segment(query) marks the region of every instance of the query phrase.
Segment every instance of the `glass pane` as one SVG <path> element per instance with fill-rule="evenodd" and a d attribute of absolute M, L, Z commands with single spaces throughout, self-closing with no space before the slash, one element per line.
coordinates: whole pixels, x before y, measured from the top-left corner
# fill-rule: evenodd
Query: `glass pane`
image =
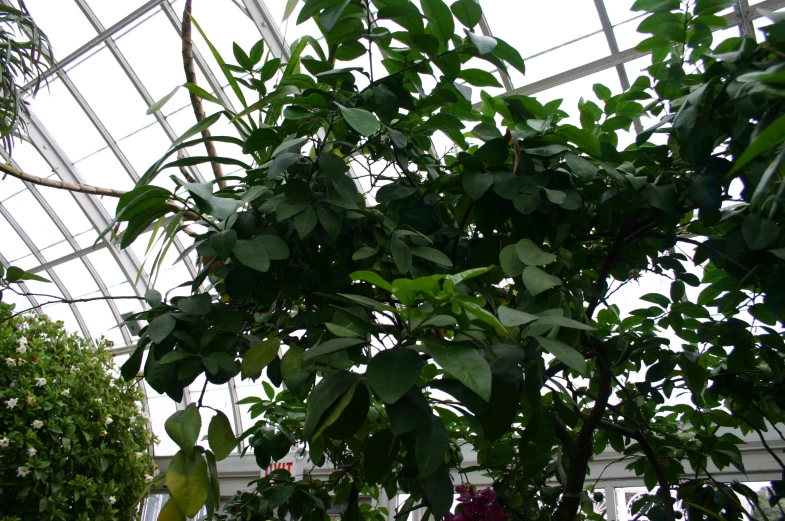
<path fill-rule="evenodd" d="M 87 102 L 111 134 L 116 138 L 124 136 L 140 128 L 155 119 L 152 115 L 146 115 L 147 106 L 113 55 L 105 47 L 69 71 L 69 76 Z"/>
<path fill-rule="evenodd" d="M 105 146 L 105 142 L 79 106 L 75 100 L 60 81 L 50 81 L 48 89 L 42 90 L 37 97 L 30 102 L 32 112 L 39 118 L 46 129 L 71 160 L 75 160 L 84 157 Z"/>
<path fill-rule="evenodd" d="M 2 237 L 2 255 L 10 264 L 14 265 L 18 259 L 31 255 L 30 251 L 18 235 L 2 215 L 0 215 L 0 237 Z"/>
<path fill-rule="evenodd" d="M 534 82 L 574 68 L 610 55 L 610 51 L 604 33 L 600 33 L 527 60 L 525 82 L 522 76 L 514 70 L 510 71 L 513 83 L 516 87 Z"/>
<path fill-rule="evenodd" d="M 125 191 L 131 190 L 134 186 L 134 183 L 129 175 L 112 151 L 107 147 L 77 162 L 75 165 L 80 175 L 87 184 Z M 111 210 L 109 213 L 112 215 L 117 201 L 113 198 L 101 198 L 101 200 L 110 199 L 110 201 L 105 201 Z"/>
<path fill-rule="evenodd" d="M 6 208 L 24 230 L 39 250 L 60 241 L 65 240 L 63 236 L 41 206 L 35 199 L 29 191 L 25 191 L 2 203 Z"/>
<path fill-rule="evenodd" d="M 493 34 L 503 39 L 518 50 L 524 56 L 529 56 L 555 47 L 573 39 L 601 30 L 601 24 L 593 2 L 586 0 L 581 1 L 571 0 L 553 0 L 546 2 L 535 0 L 521 0 L 513 4 L 516 12 L 525 14 L 525 16 L 510 16 L 511 6 L 509 0 L 482 0 L 483 10 Z M 593 54 L 593 49 L 579 49 L 584 62 L 601 57 Z"/>
<path fill-rule="evenodd" d="M 72 1 L 26 0 L 25 4 L 36 22 L 47 35 L 53 48 L 55 58 L 62 59 L 98 34 L 95 31 L 76 4 Z"/>
<path fill-rule="evenodd" d="M 97 291 L 98 287 L 90 274 L 80 259 L 75 259 L 55 267 L 54 269 L 73 298 L 79 298 L 84 295 Z"/>
<path fill-rule="evenodd" d="M 121 3 L 116 0 L 89 0 L 89 5 L 92 11 L 97 15 L 104 27 L 109 27 L 119 21 L 126 16 L 145 3 L 145 0 L 123 0 Z"/>
<path fill-rule="evenodd" d="M 172 23 L 160 9 L 155 9 L 155 14 L 126 34 L 116 40 L 117 45 L 154 100 L 159 100 L 169 93 L 175 86 L 183 84 L 185 80 L 181 50 L 181 41 Z M 189 104 L 188 95 L 186 89 L 180 89 L 176 95 L 167 102 L 163 111 L 167 112 L 173 108 Z M 198 84 L 210 91 L 201 73 L 197 68 Z"/>

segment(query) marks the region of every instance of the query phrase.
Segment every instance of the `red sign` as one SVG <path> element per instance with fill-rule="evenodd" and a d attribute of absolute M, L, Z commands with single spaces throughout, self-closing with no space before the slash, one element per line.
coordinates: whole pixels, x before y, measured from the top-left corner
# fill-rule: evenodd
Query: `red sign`
<path fill-rule="evenodd" d="M 293 462 L 281 462 L 279 463 L 271 463 L 265 471 L 265 476 L 269 475 L 269 472 L 274 470 L 285 469 L 290 474 L 293 466 Z"/>

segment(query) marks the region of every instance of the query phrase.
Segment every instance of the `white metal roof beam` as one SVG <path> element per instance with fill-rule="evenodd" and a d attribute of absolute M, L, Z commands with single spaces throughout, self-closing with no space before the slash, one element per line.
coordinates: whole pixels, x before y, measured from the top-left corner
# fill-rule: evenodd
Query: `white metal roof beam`
<path fill-rule="evenodd" d="M 290 56 L 290 51 L 285 39 L 264 3 L 257 0 L 242 0 L 243 5 L 247 8 L 248 14 L 257 27 L 262 37 L 271 51 L 274 57 L 280 58 L 284 62 L 288 60 Z"/>
<path fill-rule="evenodd" d="M 620 52 L 613 27 L 609 17 L 603 0 L 594 0 L 595 6 L 610 50 L 612 55 L 617 54 Z M 624 92 L 630 88 L 630 82 L 624 64 L 617 64 L 616 68 L 621 86 Z M 639 118 L 634 118 L 633 123 L 636 133 L 640 133 L 643 129 Z"/>
<path fill-rule="evenodd" d="M 636 59 L 648 55 L 648 52 L 641 52 L 634 49 L 628 49 L 617 54 L 594 61 L 542 80 L 520 87 L 501 95 L 500 97 L 511 95 L 532 95 L 552 88 Z M 772 11 L 785 7 L 785 0 L 766 0 L 750 7 L 747 18 L 756 19 L 763 16 L 756 10 L 761 9 Z M 742 22 L 740 14 L 734 11 L 724 17 L 730 27 L 739 26 Z M 481 104 L 478 103 L 473 106 L 478 109 Z"/>
<path fill-rule="evenodd" d="M 74 166 L 32 112 L 22 116 L 32 144 L 62 180 L 79 184 L 85 184 Z M 116 245 L 104 238 L 112 255 L 126 278 L 129 282 L 137 295 L 143 296 L 148 288 L 149 280 L 146 274 L 142 273 L 137 283 L 137 275 L 140 270 L 140 264 L 130 249 L 120 250 Z M 112 220 L 105 209 L 94 196 L 82 193 L 71 192 L 74 198 L 95 230 L 100 233 L 108 227 Z"/>
<path fill-rule="evenodd" d="M 35 244 L 7 209 L 0 202 L 0 213 L 14 230 L 26 246 L 32 253 L 39 263 L 45 262 L 45 258 Z M 52 281 L 66 300 L 74 300 L 69 292 L 55 271 L 50 269 L 46 274 Z M 74 314 L 82 333 L 86 338 L 91 339 L 90 331 L 79 309 L 74 303 L 70 303 L 69 306 Z"/>
<path fill-rule="evenodd" d="M 100 31 L 98 35 L 61 60 L 54 66 L 42 74 L 43 79 L 49 78 L 59 70 L 74 62 L 89 51 L 149 12 L 167 0 L 150 0 L 122 19 L 113 25 L 107 31 Z M 25 86 L 24 91 L 36 82 L 37 79 Z"/>
<path fill-rule="evenodd" d="M 84 264 L 103 296 L 110 296 L 108 289 L 102 278 L 86 255 L 103 248 L 106 243 L 101 243 L 95 248 L 81 250 L 80 246 L 70 231 L 35 185 L 24 181 L 24 184 L 44 210 L 74 251 L 68 260 L 72 260 L 81 257 Z M 106 301 L 117 323 L 121 324 L 123 320 L 114 300 L 108 299 Z M 52 268 L 67 261 L 55 263 L 42 263 L 39 267 L 26 271 L 33 273 L 44 271 L 51 272 Z M 120 327 L 125 343 L 131 343 L 131 336 L 125 327 Z M 13 167 L 19 169 L 18 165 L 3 150 L 2 155 Z"/>
<path fill-rule="evenodd" d="M 156 100 L 154 100 L 147 89 L 132 68 L 114 41 L 111 37 L 107 37 L 104 41 L 110 52 L 113 55 L 148 107 L 154 104 Z M 74 0 L 96 30 L 102 33 L 106 31 L 98 18 L 93 12 L 85 0 Z M 174 141 L 179 137 L 164 116 L 161 111 L 155 111 L 154 116 L 170 140 Z M 200 181 L 205 181 L 199 170 L 195 168 L 188 168 L 194 178 Z M 163 2 L 157 2 L 157 5 Z"/>

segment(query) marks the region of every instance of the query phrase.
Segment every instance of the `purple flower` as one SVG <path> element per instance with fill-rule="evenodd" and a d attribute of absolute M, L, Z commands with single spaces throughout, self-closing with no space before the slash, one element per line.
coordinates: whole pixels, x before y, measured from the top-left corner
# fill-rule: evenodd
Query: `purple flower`
<path fill-rule="evenodd" d="M 504 514 L 500 506 L 492 503 L 496 500 L 496 495 L 489 487 L 478 491 L 473 487 L 456 486 L 455 490 L 459 495 L 459 504 L 456 508 L 455 513 L 449 513 L 445 515 L 445 521 L 504 521 L 512 516 L 508 514 Z"/>

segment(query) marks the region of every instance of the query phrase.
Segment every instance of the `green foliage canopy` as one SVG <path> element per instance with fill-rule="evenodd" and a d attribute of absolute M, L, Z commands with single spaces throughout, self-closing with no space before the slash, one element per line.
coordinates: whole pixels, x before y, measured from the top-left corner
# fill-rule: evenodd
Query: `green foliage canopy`
<path fill-rule="evenodd" d="M 170 218 L 159 230 L 155 270 L 189 215 L 198 214 L 202 231 L 193 243 L 203 268 L 190 283 L 193 295 L 168 299 L 153 291 L 140 318 L 150 321 L 123 373 L 136 376 L 145 350 L 151 352 L 143 369 L 149 385 L 176 400 L 201 373 L 214 384 L 266 374 L 267 397 L 246 399 L 257 422 L 242 434 L 261 469 L 284 456 L 294 443 L 307 443 L 312 461 L 340 469 L 327 481 L 316 482 L 275 471 L 232 500 L 220 519 L 322 519 L 331 502 L 345 504 L 344 519 L 375 518 L 380 512 L 359 509 L 359 491 L 411 494 L 403 509 L 426 508 L 438 519 L 448 511 L 452 490 L 449 471 L 462 468 L 458 444 L 469 441 L 477 452 L 478 468 L 493 476 L 499 503 L 517 519 L 593 517 L 585 480 L 588 460 L 610 448 L 631 459 L 629 466 L 654 492 L 638 503 L 651 519 L 675 519 L 671 490 L 695 520 L 708 512 L 736 520 L 744 508 L 730 491 L 753 494 L 743 486 L 719 483 L 706 473 L 708 464 L 743 469 L 739 438 L 718 427 L 760 432 L 783 419 L 784 346 L 779 330 L 785 318 L 782 150 L 785 21 L 775 13 L 764 44 L 736 37 L 714 45 L 712 31 L 727 24 L 717 13 L 734 2 L 699 0 L 682 12 L 680 2 L 638 0 L 633 8 L 645 13 L 638 30 L 651 35 L 638 48 L 651 53 L 652 66 L 623 94 L 595 84 L 598 103 L 582 99 L 574 126 L 557 100 L 546 104 L 520 94 L 494 98 L 481 89 L 499 83 L 485 68 L 526 70 L 518 51 L 500 39 L 479 35 L 480 7 L 472 1 L 404 0 L 307 0 L 295 21 L 315 20 L 325 39 L 306 37 L 293 44 L 288 63 L 264 55 L 264 41 L 247 52 L 235 45 L 235 66 L 215 55 L 243 108 L 223 107 L 187 132 L 117 205 L 125 247 L 153 223 Z M 181 448 L 167 477 L 174 500 L 166 516 L 192 515 L 205 503 L 211 516 L 217 506 L 215 462 L 237 443 L 218 412 L 206 446 L 198 444 L 199 418 L 195 405 L 171 418 L 166 428 Z M 192 183 L 174 173 L 175 193 L 152 185 L 159 175 L 211 160 L 207 157 L 170 159 L 178 150 L 201 144 L 192 136 L 225 116 L 243 136 L 206 138 L 238 146 L 244 156 L 212 159 L 242 167 L 231 187 L 216 191 L 213 182 Z M 610 288 L 636 279 L 643 272 L 670 278 L 670 292 L 643 295 L 650 306 L 623 313 L 606 302 Z M 619 147 L 620 133 L 644 116 L 658 121 L 627 147 Z M 436 132 L 452 140 L 454 148 L 440 157 L 433 147 Z M 368 180 L 373 198 L 360 193 L 355 179 Z M 697 301 L 685 298 L 687 286 L 701 288 Z M 675 249 L 681 243 L 695 247 L 691 258 Z M 688 395 L 690 405 L 673 400 Z"/>

